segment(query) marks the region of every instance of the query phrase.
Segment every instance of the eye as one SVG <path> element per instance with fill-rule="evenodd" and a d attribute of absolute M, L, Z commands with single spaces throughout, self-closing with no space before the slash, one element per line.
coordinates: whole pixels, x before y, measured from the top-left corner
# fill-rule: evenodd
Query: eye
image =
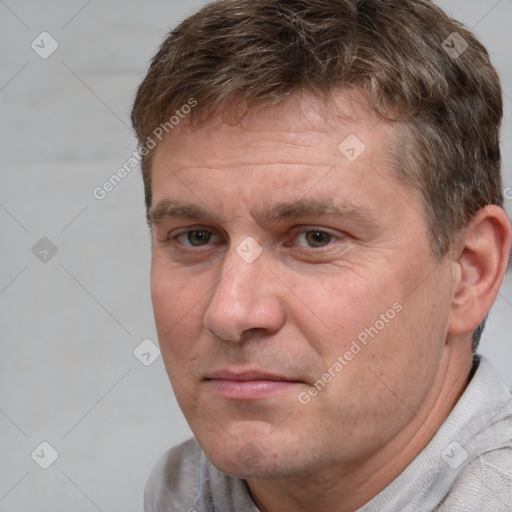
<path fill-rule="evenodd" d="M 336 236 L 326 231 L 318 230 L 309 230 L 298 234 L 296 237 L 297 243 L 299 246 L 313 248 L 318 248 L 326 246 L 336 240 Z"/>
<path fill-rule="evenodd" d="M 210 241 L 216 242 L 218 241 L 218 237 L 210 231 L 202 229 L 192 230 L 178 234 L 172 238 L 182 245 L 188 247 L 197 247 L 207 245 Z"/>

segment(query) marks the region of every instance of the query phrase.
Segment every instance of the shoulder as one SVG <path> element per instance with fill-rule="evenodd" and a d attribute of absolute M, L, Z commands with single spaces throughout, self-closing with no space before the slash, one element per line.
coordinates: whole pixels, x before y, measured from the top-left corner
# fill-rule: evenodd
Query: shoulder
<path fill-rule="evenodd" d="M 449 492 L 442 501 L 438 510 L 451 512 L 466 511 L 469 504 L 472 510 L 491 510 L 495 512 L 512 512 L 512 397 L 510 393 L 497 378 L 492 371 L 487 361 L 483 361 L 481 375 L 486 378 L 480 379 L 488 385 L 482 386 L 476 400 L 469 404 L 477 413 L 472 421 L 464 425 L 464 431 L 467 436 L 463 449 L 458 445 L 458 457 L 461 462 L 461 466 Z"/>
<path fill-rule="evenodd" d="M 441 503 L 438 509 L 441 512 L 466 512 L 469 505 L 472 510 L 491 510 L 495 512 L 512 512 L 512 439 L 508 445 L 485 452 L 472 459 L 459 474 L 453 484 L 449 493 Z"/>
<path fill-rule="evenodd" d="M 168 450 L 160 459 L 150 474 L 145 487 L 144 496 L 144 512 L 155 512 L 171 510 L 182 510 L 187 511 L 193 504 L 199 492 L 199 474 L 201 451 L 195 439 L 192 438 Z"/>

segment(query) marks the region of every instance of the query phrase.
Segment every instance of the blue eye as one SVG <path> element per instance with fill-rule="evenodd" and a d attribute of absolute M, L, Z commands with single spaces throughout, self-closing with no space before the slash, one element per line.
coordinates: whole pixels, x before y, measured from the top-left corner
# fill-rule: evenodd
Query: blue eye
<path fill-rule="evenodd" d="M 335 238 L 334 235 L 324 231 L 318 230 L 310 230 L 297 235 L 297 240 L 302 239 L 303 243 L 297 244 L 305 247 L 316 248 L 323 247 L 330 244 Z"/>

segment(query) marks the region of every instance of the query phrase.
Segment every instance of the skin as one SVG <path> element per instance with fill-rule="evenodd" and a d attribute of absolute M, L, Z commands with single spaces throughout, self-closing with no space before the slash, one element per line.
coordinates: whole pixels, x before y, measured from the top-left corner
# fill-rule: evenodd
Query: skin
<path fill-rule="evenodd" d="M 285 104 L 226 124 L 220 115 L 196 129 L 181 124 L 156 149 L 152 173 L 153 204 L 150 215 L 153 237 L 151 285 L 156 325 L 166 369 L 182 411 L 208 459 L 223 472 L 247 480 L 253 498 L 262 511 L 352 511 L 368 502 L 396 477 L 429 442 L 465 388 L 472 362 L 471 333 L 491 306 L 504 271 L 506 245 L 510 245 L 510 228 L 499 208 L 483 214 L 475 227 L 454 243 L 454 250 L 441 261 L 432 254 L 423 203 L 418 193 L 396 178 L 389 149 L 396 127 L 368 112 L 350 92 L 337 94 L 338 122 L 321 114 L 321 105 L 310 97 L 295 96 Z M 350 347 L 359 334 L 382 318 L 397 303 L 401 309 L 347 362 L 306 405 L 299 401 Z M 220 370 L 270 372 L 287 380 L 263 394 L 231 386 L 226 397 L 226 379 L 212 378 Z M 337 148 L 352 133 L 367 146 L 357 159 L 351 162 Z M 239 255 L 247 236 L 256 240 L 263 252 L 250 264 Z M 264 215 L 277 204 L 303 205 L 301 212 L 290 208 L 278 219 Z M 490 242 L 500 248 L 498 258 L 486 257 L 480 249 Z M 318 205 L 342 206 L 340 211 L 323 213 Z"/>

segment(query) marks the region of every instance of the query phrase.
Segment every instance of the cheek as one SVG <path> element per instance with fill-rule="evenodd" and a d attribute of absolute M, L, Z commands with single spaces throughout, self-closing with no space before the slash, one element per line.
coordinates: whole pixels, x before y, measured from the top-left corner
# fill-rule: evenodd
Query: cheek
<path fill-rule="evenodd" d="M 206 303 L 208 288 L 203 286 L 201 279 L 189 279 L 181 273 L 170 270 L 162 263 L 154 259 L 152 264 L 151 277 L 151 293 L 156 327 L 161 348 L 165 360 L 180 360 L 186 355 L 193 345 L 194 341 L 199 337 L 202 327 L 203 310 Z"/>
<path fill-rule="evenodd" d="M 325 363 L 349 350 L 353 341 L 359 339 L 363 342 L 370 339 L 370 334 L 386 330 L 396 319 L 398 306 L 393 308 L 394 304 L 400 301 L 402 294 L 397 279 L 393 279 L 391 271 L 384 274 L 380 271 L 369 269 L 363 272 L 355 272 L 349 269 L 339 271 L 337 275 L 298 281 L 298 285 L 293 288 L 294 294 L 300 301 L 294 301 L 294 322 L 316 350 L 323 356 Z"/>
<path fill-rule="evenodd" d="M 294 307 L 293 320 L 310 345 L 319 356 L 317 370 L 329 371 L 334 374 L 336 383 L 331 388 L 355 389 L 366 395 L 369 389 L 386 388 L 373 373 L 382 376 L 391 387 L 406 395 L 408 386 L 415 387 L 420 395 L 425 392 L 425 383 L 432 380 L 431 372 L 435 370 L 443 345 L 446 318 L 438 309 L 447 307 L 439 296 L 439 286 L 442 276 L 432 275 L 424 281 L 420 268 L 414 268 L 410 261 L 408 265 L 398 264 L 372 269 L 368 268 L 365 272 L 340 272 L 336 279 L 326 278 L 322 281 L 306 281 L 299 287 L 294 288 L 295 295 L 306 297 L 309 308 L 296 301 Z"/>

